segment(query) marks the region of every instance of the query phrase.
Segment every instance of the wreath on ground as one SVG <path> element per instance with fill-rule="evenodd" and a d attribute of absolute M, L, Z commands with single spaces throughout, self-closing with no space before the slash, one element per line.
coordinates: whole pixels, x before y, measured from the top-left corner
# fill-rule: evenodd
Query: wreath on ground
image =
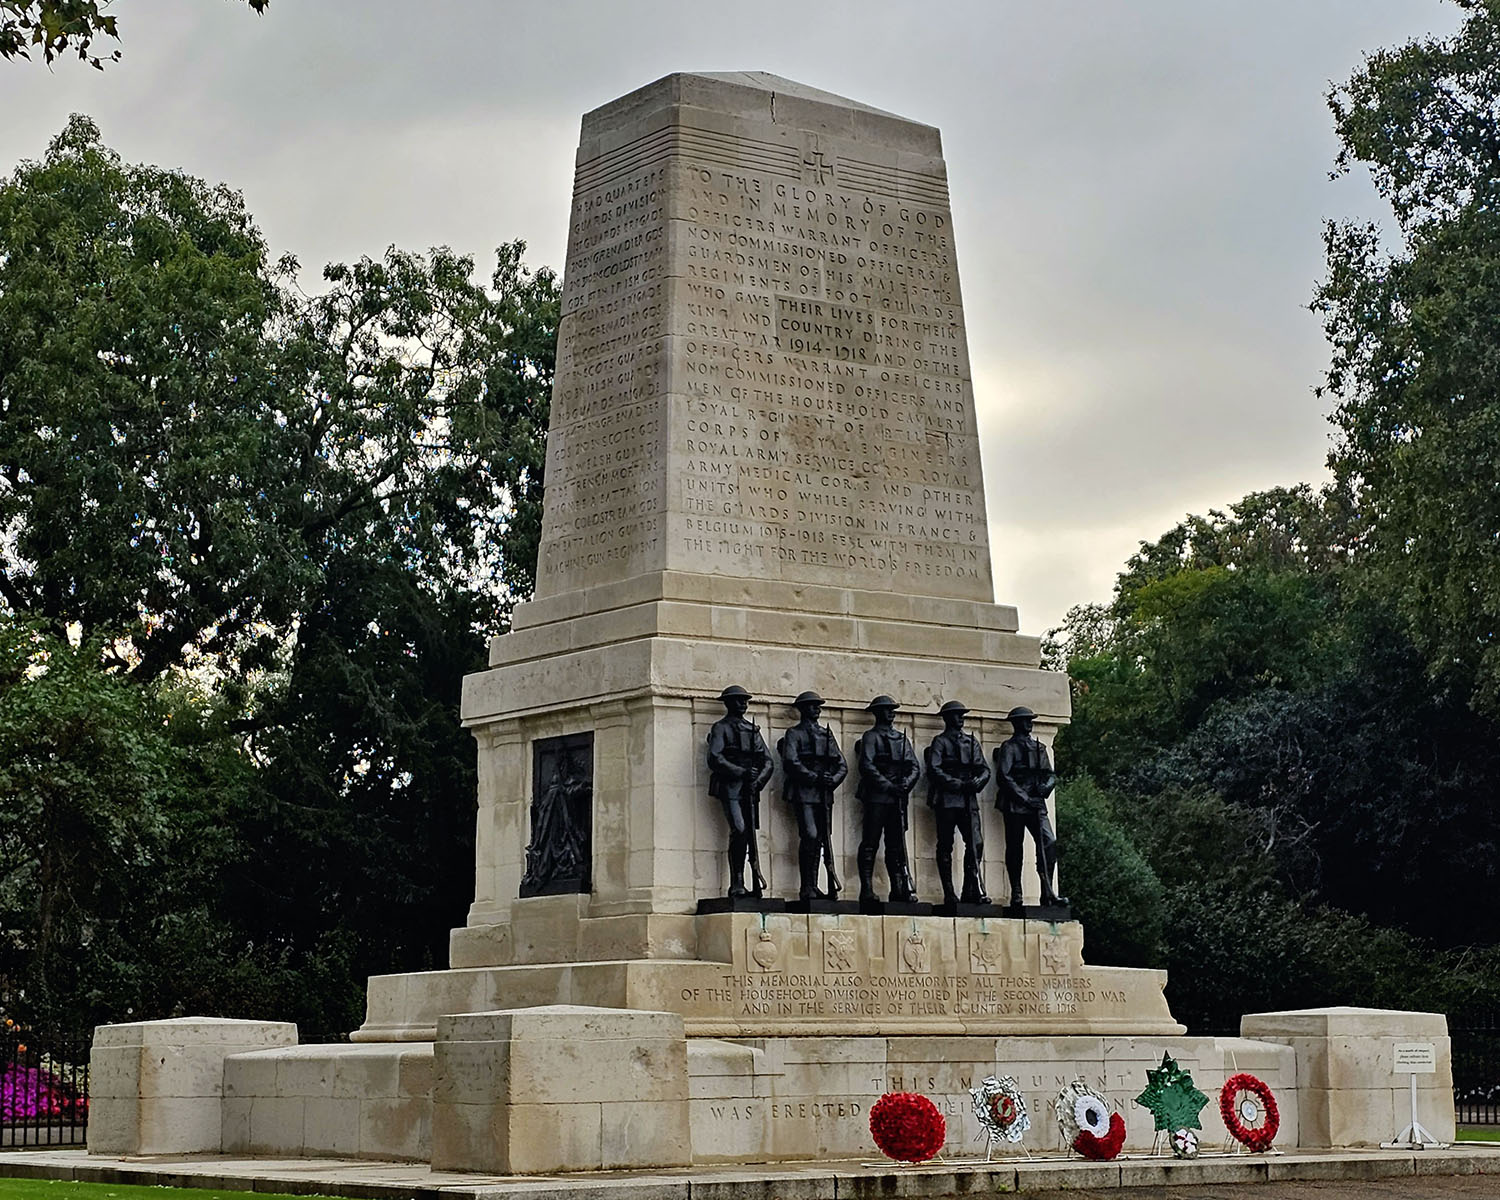
<path fill-rule="evenodd" d="M 1002 1139 L 1018 1144 L 1031 1126 L 1026 1102 L 1016 1079 L 1009 1075 L 1001 1077 L 988 1076 L 976 1087 L 969 1089 L 976 1117 L 992 1143 Z"/>
<path fill-rule="evenodd" d="M 944 1117 L 927 1097 L 914 1093 L 886 1093 L 872 1107 L 869 1114 L 869 1127 L 876 1145 L 886 1156 L 899 1161 L 918 1163 L 931 1159 L 942 1149 L 946 1136 L 946 1123 Z"/>
<path fill-rule="evenodd" d="M 1226 1129 L 1233 1138 L 1253 1152 L 1264 1152 L 1270 1148 L 1279 1129 L 1279 1111 L 1272 1090 L 1260 1079 L 1247 1073 L 1238 1073 L 1228 1079 L 1221 1090 L 1219 1101 L 1220 1113 Z"/>
<path fill-rule="evenodd" d="M 1060 1091 L 1056 1101 L 1057 1122 L 1064 1143 L 1086 1158 L 1097 1161 L 1111 1161 L 1119 1154 L 1126 1136 L 1125 1122 L 1120 1112 L 1111 1113 L 1108 1101 L 1080 1080 L 1075 1080 Z"/>

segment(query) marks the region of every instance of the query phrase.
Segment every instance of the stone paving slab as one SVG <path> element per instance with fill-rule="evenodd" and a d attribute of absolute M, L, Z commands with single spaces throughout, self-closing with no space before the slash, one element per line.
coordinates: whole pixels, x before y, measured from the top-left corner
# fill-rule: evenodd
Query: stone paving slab
<path fill-rule="evenodd" d="M 949 1161 L 902 1168 L 879 1162 L 851 1161 L 529 1177 L 436 1172 L 425 1165 L 338 1159 L 273 1159 L 212 1155 L 136 1158 L 90 1155 L 78 1149 L 10 1150 L 0 1153 L 0 1176 L 352 1197 L 356 1200 L 920 1200 L 1012 1192 L 1034 1196 L 1141 1200 L 1158 1195 L 1181 1200 L 1266 1200 L 1311 1196 L 1323 1200 L 1385 1196 L 1417 1200 L 1500 1196 L 1500 1144 L 1469 1144 L 1431 1151 L 1294 1152 L 1269 1155 L 1206 1155 L 1189 1162 L 1157 1157 L 1129 1157 L 1107 1164 L 1050 1156 L 994 1162 Z"/>

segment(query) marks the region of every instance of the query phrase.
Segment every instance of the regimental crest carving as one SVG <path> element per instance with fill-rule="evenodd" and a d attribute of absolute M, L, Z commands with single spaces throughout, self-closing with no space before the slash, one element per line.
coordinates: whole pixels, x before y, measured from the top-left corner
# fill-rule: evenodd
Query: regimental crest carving
<path fill-rule="evenodd" d="M 998 935 L 990 933 L 971 933 L 969 941 L 969 957 L 971 974 L 1005 974 L 1005 941 Z"/>
<path fill-rule="evenodd" d="M 1038 935 L 1040 966 L 1041 974 L 1045 976 L 1064 976 L 1071 973 L 1071 955 L 1067 939 L 1061 936 L 1046 934 Z"/>
<path fill-rule="evenodd" d="M 930 972 L 931 968 L 930 950 L 924 940 L 921 932 L 914 930 L 903 944 L 902 951 L 902 959 L 908 971 L 917 974 L 925 974 Z"/>
<path fill-rule="evenodd" d="M 824 972 L 844 974 L 855 971 L 855 933 L 851 930 L 830 929 L 824 931 Z"/>
<path fill-rule="evenodd" d="M 749 933 L 749 950 L 748 959 L 752 970 L 763 971 L 773 971 L 779 966 L 781 958 L 781 947 L 774 934 L 762 928 L 756 933 Z"/>

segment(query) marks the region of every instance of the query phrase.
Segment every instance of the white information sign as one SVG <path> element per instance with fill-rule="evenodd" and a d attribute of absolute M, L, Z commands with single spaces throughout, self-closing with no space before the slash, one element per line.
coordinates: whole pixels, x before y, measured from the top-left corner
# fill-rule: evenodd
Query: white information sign
<path fill-rule="evenodd" d="M 1397 1042 L 1393 1046 L 1394 1073 L 1421 1074 L 1436 1073 L 1436 1044 L 1427 1042 Z"/>

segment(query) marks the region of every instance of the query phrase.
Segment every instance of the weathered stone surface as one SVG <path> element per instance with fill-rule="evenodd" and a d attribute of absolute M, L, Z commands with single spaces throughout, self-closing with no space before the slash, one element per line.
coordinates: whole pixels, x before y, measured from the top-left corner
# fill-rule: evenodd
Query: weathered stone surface
<path fill-rule="evenodd" d="M 221 1099 L 225 1096 L 224 1063 L 234 1053 L 270 1046 L 287 1046 L 296 1041 L 296 1026 L 287 1023 L 194 1017 L 97 1027 L 91 1053 L 91 1082 L 88 1146 L 99 1153 L 154 1154 L 218 1151 L 222 1144 Z"/>
<path fill-rule="evenodd" d="M 691 1161 L 687 1052 L 682 1020 L 675 1014 L 557 1005 L 520 1010 L 443 1016 L 438 1023 L 434 1063 L 433 1168 L 528 1174 L 633 1167 L 685 1165 Z"/>
<path fill-rule="evenodd" d="M 691 1037 L 753 1037 L 783 1035 L 911 1036 L 920 1048 L 922 1035 L 1007 1034 L 1120 1035 L 1127 1054 L 1130 1035 L 1161 1036 L 1184 1032 L 1165 1005 L 1164 972 L 1086 965 L 1082 926 L 1004 919 L 730 912 L 695 916 L 697 958 L 632 958 L 531 963 L 374 977 L 370 982 L 366 1022 L 354 1036 L 359 1040 L 432 1038 L 442 1015 L 466 1009 L 561 1003 L 668 1011 L 680 1014 Z M 580 938 L 558 918 L 555 945 L 576 946 Z M 574 914 L 574 923 L 584 927 L 594 920 Z"/>
<path fill-rule="evenodd" d="M 1308 1147 L 1376 1146 L 1395 1137 L 1411 1120 L 1410 1075 L 1394 1071 L 1394 1048 L 1397 1042 L 1432 1043 L 1436 1051 L 1437 1071 L 1417 1075 L 1417 1119 L 1440 1142 L 1452 1141 L 1455 1129 L 1450 1040 L 1444 1014 L 1345 1007 L 1248 1014 L 1240 1021 L 1243 1036 L 1288 1044 L 1297 1055 L 1301 1117 L 1300 1145 Z"/>
<path fill-rule="evenodd" d="M 426 1160 L 430 1151 L 433 1048 L 429 1042 L 289 1046 L 232 1055 L 224 1060 L 223 1150 L 230 1153 L 414 1160 Z"/>
<path fill-rule="evenodd" d="M 585 116 L 577 163 L 547 464 L 549 492 L 537 586 L 539 600 L 666 569 L 991 601 L 992 591 L 972 392 L 945 171 L 937 131 L 771 75 L 672 75 Z"/>
<path fill-rule="evenodd" d="M 844 1157 L 870 1153 L 868 1117 L 870 1107 L 886 1091 L 914 1091 L 927 1095 L 946 1117 L 948 1137 L 943 1153 L 951 1157 L 972 1155 L 984 1145 L 968 1089 L 990 1073 L 1015 1076 L 1027 1101 L 1033 1127 L 1024 1140 L 1026 1148 L 1038 1154 L 1062 1150 L 1051 1106 L 1060 1088 L 1079 1077 L 1098 1089 L 1126 1119 L 1130 1151 L 1149 1151 L 1155 1138 L 1150 1118 L 1131 1102 L 1145 1085 L 1145 1067 L 1157 1065 L 1168 1050 L 1191 1071 L 1200 1088 L 1214 1097 L 1225 1079 L 1255 1054 L 1259 1073 L 1283 1099 L 1284 1145 L 1295 1145 L 1295 1057 L 1287 1047 L 1234 1039 L 1188 1038 L 1139 1039 L 1076 1037 L 934 1037 L 766 1038 L 749 1047 L 699 1038 L 688 1043 L 694 1154 L 698 1162 L 750 1161 L 792 1153 Z M 1202 1112 L 1204 1149 L 1215 1148 L 1227 1138 L 1214 1104 Z M 1263 1158 L 1234 1159 L 1236 1176 L 1264 1177 Z M 1118 1178 L 1119 1165 L 1100 1164 L 1100 1176 Z M 1181 1182 L 1210 1182 L 1208 1177 L 1187 1171 Z M 1055 1186 L 1034 1175 L 1026 1187 Z M 1076 1187 L 1094 1181 L 1072 1174 Z M 1051 1166 L 1039 1163 L 1027 1170 L 1047 1171 Z"/>

